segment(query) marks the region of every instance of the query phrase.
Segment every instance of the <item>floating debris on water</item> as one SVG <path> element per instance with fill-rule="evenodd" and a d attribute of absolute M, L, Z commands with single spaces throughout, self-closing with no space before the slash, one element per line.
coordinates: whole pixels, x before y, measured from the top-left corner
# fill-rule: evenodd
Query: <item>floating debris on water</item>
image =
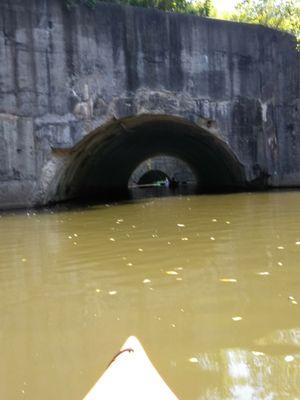
<path fill-rule="evenodd" d="M 115 239 L 111 237 L 109 240 L 115 242 Z"/>
<path fill-rule="evenodd" d="M 187 241 L 189 239 L 186 237 L 182 237 L 181 240 L 183 241 Z"/>
<path fill-rule="evenodd" d="M 198 363 L 198 359 L 195 357 L 191 357 L 191 359 L 190 357 L 188 361 L 192 363 Z"/>
<path fill-rule="evenodd" d="M 22 258 L 21 261 L 23 262 L 27 262 L 27 259 L 26 258 Z"/>
<path fill-rule="evenodd" d="M 101 289 L 97 288 L 95 291 L 98 293 L 102 292 L 101 291 Z"/>
<path fill-rule="evenodd" d="M 278 262 L 277 265 L 279 266 L 283 266 L 283 263 L 282 262 Z"/>
<path fill-rule="evenodd" d="M 111 295 L 116 295 L 117 293 L 117 291 L 116 290 L 112 290 L 108 292 L 110 296 Z"/>
<path fill-rule="evenodd" d="M 300 241 L 296 241 L 295 243 L 297 246 L 300 245 Z"/>
<path fill-rule="evenodd" d="M 284 246 L 277 246 L 277 249 L 282 250 L 284 249 Z"/>
<path fill-rule="evenodd" d="M 73 237 L 76 237 L 77 239 L 78 235 L 77 233 L 72 234 L 75 236 Z"/>
<path fill-rule="evenodd" d="M 226 224 L 230 224 L 232 222 L 228 221 L 225 221 Z"/>
<path fill-rule="evenodd" d="M 266 354 L 262 353 L 264 352 L 252 351 L 252 354 L 256 356 L 263 356 Z"/>
<path fill-rule="evenodd" d="M 178 275 L 178 273 L 177 272 L 173 270 L 168 270 L 170 271 L 166 271 L 166 274 L 171 275 Z"/>
<path fill-rule="evenodd" d="M 210 237 L 210 240 L 215 241 L 215 238 L 214 237 Z"/>
<path fill-rule="evenodd" d="M 173 328 L 175 328 L 177 326 L 174 324 L 169 325 Z"/>
<path fill-rule="evenodd" d="M 139 252 L 143 252 L 144 250 L 141 248 L 138 249 Z"/>
<path fill-rule="evenodd" d="M 72 236 L 70 235 L 69 234 L 68 239 L 72 239 Z"/>
<path fill-rule="evenodd" d="M 217 222 L 217 219 L 213 218 L 212 221 L 213 222 Z"/>
<path fill-rule="evenodd" d="M 291 362 L 295 360 L 295 357 L 291 355 L 288 355 L 284 357 L 284 360 L 287 362 Z"/>
<path fill-rule="evenodd" d="M 288 298 L 292 304 L 297 305 L 298 303 L 295 298 L 294 296 L 288 296 Z"/>
<path fill-rule="evenodd" d="M 177 226 L 180 227 L 185 227 L 185 224 L 179 223 L 177 223 Z"/>
<path fill-rule="evenodd" d="M 144 284 L 151 283 L 151 280 L 147 278 L 146 277 L 143 281 Z"/>
<path fill-rule="evenodd" d="M 220 282 L 231 283 L 236 283 L 237 281 L 237 279 L 233 278 L 223 278 L 219 279 Z"/>
<path fill-rule="evenodd" d="M 242 319 L 243 318 L 239 316 L 236 316 L 232 317 L 232 320 L 235 321 L 241 321 Z"/>
<path fill-rule="evenodd" d="M 267 271 L 261 271 L 263 272 L 258 272 L 255 274 L 263 276 L 269 275 L 271 274 Z"/>
<path fill-rule="evenodd" d="M 129 266 L 133 266 L 134 265 L 130 262 L 125 265 Z"/>
<path fill-rule="evenodd" d="M 176 280 L 178 281 L 182 281 L 182 278 L 181 277 L 177 277 Z"/>

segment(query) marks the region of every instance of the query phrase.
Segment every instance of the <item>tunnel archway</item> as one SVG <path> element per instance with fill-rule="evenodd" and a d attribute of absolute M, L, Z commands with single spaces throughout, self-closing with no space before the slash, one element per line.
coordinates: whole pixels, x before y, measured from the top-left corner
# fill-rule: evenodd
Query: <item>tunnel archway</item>
<path fill-rule="evenodd" d="M 148 185 L 151 179 L 156 181 L 168 179 L 169 182 L 173 181 L 179 184 L 197 184 L 197 179 L 196 174 L 191 168 L 188 164 L 179 158 L 164 154 L 162 154 L 145 160 L 139 165 L 136 168 L 132 173 L 129 180 L 128 185 L 129 188 L 133 188 L 141 184 L 146 184 L 144 179 L 148 180 Z M 161 180 L 159 179 L 159 172 Z"/>
<path fill-rule="evenodd" d="M 64 199 L 100 196 L 104 193 L 122 190 L 126 190 L 131 175 L 136 168 L 147 159 L 163 154 L 182 160 L 194 171 L 197 183 L 201 183 L 202 190 L 206 192 L 214 191 L 235 190 L 244 187 L 246 181 L 243 167 L 225 142 L 203 128 L 180 117 L 146 114 L 112 121 L 95 130 L 88 135 L 72 149 L 70 159 L 60 177 L 56 190 L 55 199 Z"/>
<path fill-rule="evenodd" d="M 139 185 L 147 185 L 156 184 L 157 182 L 164 181 L 167 179 L 170 181 L 170 177 L 163 172 L 159 170 L 157 170 L 151 169 L 143 174 L 140 178 L 137 183 Z"/>

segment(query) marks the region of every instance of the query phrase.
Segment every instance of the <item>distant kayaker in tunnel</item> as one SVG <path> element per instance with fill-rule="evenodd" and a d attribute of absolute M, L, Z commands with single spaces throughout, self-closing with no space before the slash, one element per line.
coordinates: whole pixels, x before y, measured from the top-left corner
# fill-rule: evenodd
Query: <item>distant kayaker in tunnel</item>
<path fill-rule="evenodd" d="M 178 182 L 175 178 L 174 176 L 171 178 L 170 185 L 169 184 L 170 188 L 177 188 L 179 183 Z"/>

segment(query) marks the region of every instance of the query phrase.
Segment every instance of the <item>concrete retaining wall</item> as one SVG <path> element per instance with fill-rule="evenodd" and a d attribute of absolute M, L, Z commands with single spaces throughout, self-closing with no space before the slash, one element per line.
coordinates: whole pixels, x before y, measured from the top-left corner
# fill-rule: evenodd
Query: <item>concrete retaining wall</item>
<path fill-rule="evenodd" d="M 48 189 L 63 164 L 68 162 L 67 152 L 96 128 L 111 120 L 147 113 L 180 116 L 195 123 L 209 122 L 211 134 L 222 138 L 243 165 L 248 181 L 263 180 L 269 186 L 300 186 L 300 58 L 295 49 L 295 40 L 289 35 L 262 27 L 161 12 L 156 10 L 128 7 L 102 3 L 92 10 L 82 6 L 67 11 L 62 0 L 2 0 L 0 6 L 0 207 L 29 206 L 49 200 Z"/>

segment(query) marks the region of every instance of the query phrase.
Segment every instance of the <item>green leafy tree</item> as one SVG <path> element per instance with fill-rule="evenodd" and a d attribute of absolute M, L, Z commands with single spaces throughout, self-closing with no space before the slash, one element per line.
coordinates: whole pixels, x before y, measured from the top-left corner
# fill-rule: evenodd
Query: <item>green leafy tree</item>
<path fill-rule="evenodd" d="M 299 42 L 300 38 L 300 0 L 241 0 L 237 3 L 234 14 L 224 16 L 228 19 L 240 22 L 256 23 L 280 30 L 286 31 L 296 36 Z"/>

